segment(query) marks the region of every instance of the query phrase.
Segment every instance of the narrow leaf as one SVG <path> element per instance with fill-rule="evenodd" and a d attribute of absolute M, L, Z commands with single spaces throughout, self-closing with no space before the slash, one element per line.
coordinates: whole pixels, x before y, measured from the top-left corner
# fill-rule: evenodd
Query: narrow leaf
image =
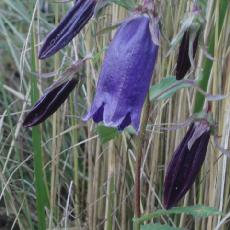
<path fill-rule="evenodd" d="M 45 209 L 48 205 L 47 200 L 48 202 L 48 198 L 46 192 L 46 188 L 44 178 L 43 166 L 42 143 L 42 136 L 41 131 L 39 127 L 33 127 L 32 130 L 32 143 L 34 162 L 34 176 L 35 181 L 34 181 L 36 192 L 36 213 L 38 221 L 38 230 L 42 230 L 46 229 L 46 220 Z M 36 66 L 36 51 L 35 46 L 36 42 L 34 28 L 34 24 L 33 27 L 33 32 L 31 35 L 31 68 L 32 72 L 36 72 L 37 67 Z M 31 102 L 33 103 L 37 100 L 38 96 L 37 79 L 33 77 L 31 79 L 31 90 L 30 94 L 31 98 Z"/>
<path fill-rule="evenodd" d="M 215 24 L 210 32 L 208 39 L 208 50 L 207 48 L 208 53 L 212 56 L 214 56 L 214 52 L 217 47 L 215 47 L 215 40 L 219 41 L 220 35 L 224 24 L 224 20 L 229 10 L 229 0 L 223 0 L 218 3 L 217 2 L 217 7 L 219 10 L 218 14 L 219 16 L 215 22 Z M 207 91 L 209 80 L 210 79 L 212 75 L 211 74 L 213 64 L 213 60 L 211 60 L 207 57 L 203 60 L 203 65 L 202 69 L 203 69 L 201 76 L 199 80 L 199 86 L 205 91 Z M 194 112 L 196 113 L 202 111 L 205 100 L 205 96 L 202 93 L 198 92 L 197 93 L 195 97 Z M 202 3 L 202 0 L 198 1 Z M 218 30 L 215 29 L 217 26 Z"/>
<path fill-rule="evenodd" d="M 110 0 L 110 2 L 112 2 L 125 8 L 128 10 L 130 10 L 136 8 L 137 6 L 133 0 Z"/>
<path fill-rule="evenodd" d="M 184 214 L 191 215 L 194 217 L 206 217 L 218 215 L 222 215 L 224 214 L 217 209 L 212 207 L 200 205 L 194 205 L 196 206 L 180 207 L 175 207 L 167 210 L 163 209 L 160 209 L 152 213 L 143 215 L 142 217 L 138 218 L 134 218 L 134 221 L 142 222 L 146 221 L 150 221 L 151 219 L 159 217 L 163 215 L 181 214 Z"/>
<path fill-rule="evenodd" d="M 163 100 L 169 98 L 179 90 L 179 89 L 192 87 L 192 84 L 186 83 L 182 81 L 177 81 L 175 76 L 171 76 L 163 78 L 159 83 L 158 83 L 154 85 L 151 87 L 149 92 L 150 100 Z"/>
<path fill-rule="evenodd" d="M 156 223 L 158 224 L 151 224 L 143 225 L 141 226 L 141 230 L 184 230 L 181 228 L 172 227 L 168 225 L 163 225 Z"/>

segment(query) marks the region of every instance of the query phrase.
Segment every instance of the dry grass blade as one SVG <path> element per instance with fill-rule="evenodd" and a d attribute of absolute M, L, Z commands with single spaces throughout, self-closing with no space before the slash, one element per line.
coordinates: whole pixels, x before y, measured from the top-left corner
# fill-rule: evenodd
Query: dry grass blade
<path fill-rule="evenodd" d="M 126 230 L 133 229 L 135 186 L 136 147 L 142 152 L 140 191 L 140 214 L 147 214 L 163 208 L 163 183 L 167 167 L 174 152 L 186 133 L 186 126 L 191 120 L 194 106 L 197 102 L 195 98 L 196 91 L 211 101 L 214 120 L 218 125 L 218 141 L 221 147 L 229 150 L 230 130 L 230 46 L 229 26 L 230 22 L 229 0 L 206 0 L 190 1 L 179 0 L 155 1 L 161 26 L 160 48 L 151 84 L 156 85 L 166 77 L 172 77 L 176 69 L 179 46 L 173 46 L 174 52 L 170 48 L 170 41 L 175 41 L 183 23 L 192 9 L 194 2 L 200 3 L 206 8 L 202 16 L 206 19 L 201 31 L 194 61 L 195 66 L 186 77 L 185 81 L 195 83 L 203 69 L 210 77 L 205 91 L 203 87 L 180 88 L 172 96 L 150 102 L 146 132 L 139 144 L 132 129 L 128 128 L 122 132 L 118 132 L 115 139 L 107 143 L 102 143 L 95 123 L 81 121 L 93 100 L 102 64 L 109 45 L 117 29 L 117 24 L 122 24 L 130 13 L 127 8 L 144 1 L 112 0 L 93 17 L 67 46 L 55 55 L 46 60 L 38 61 L 37 54 L 44 38 L 53 27 L 54 29 L 73 5 L 82 0 L 54 2 L 46 0 L 2 0 L 0 6 L 0 148 L 0 228 L 11 229 L 37 229 L 40 221 L 48 229 Z M 230 215 L 230 180 L 229 159 L 215 148 L 212 137 L 208 146 L 205 160 L 198 177 L 192 187 L 178 206 L 189 206 L 199 204 L 215 207 L 226 214 L 222 216 L 210 216 L 206 218 L 194 218 L 184 214 L 175 216 L 171 215 L 159 216 L 150 221 L 186 229 L 203 230 L 209 229 L 224 230 L 230 229 L 229 219 Z M 35 92 L 39 98 L 47 88 L 51 91 L 65 82 L 73 78 L 79 81 L 70 96 L 54 114 L 36 129 L 35 138 L 30 129 L 23 128 L 22 121 L 28 108 L 34 104 L 35 97 L 29 98 Z M 121 70 L 116 68 L 117 82 L 121 77 Z M 207 49 L 211 40 L 212 52 Z M 162 90 L 160 96 L 168 94 Z M 212 64 L 203 68 L 206 62 Z M 42 182 L 39 187 L 38 181 Z"/>

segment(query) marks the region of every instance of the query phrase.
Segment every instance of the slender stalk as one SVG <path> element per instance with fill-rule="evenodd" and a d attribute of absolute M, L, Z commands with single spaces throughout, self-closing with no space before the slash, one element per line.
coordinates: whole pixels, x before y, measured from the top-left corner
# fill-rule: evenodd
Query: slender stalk
<path fill-rule="evenodd" d="M 98 140 L 96 144 L 96 149 L 95 164 L 94 173 L 93 186 L 94 196 L 93 201 L 94 199 L 93 212 L 93 230 L 96 230 L 97 223 L 98 207 L 97 203 L 95 202 L 98 198 L 100 182 L 100 161 L 98 160 L 99 158 L 101 148 L 100 145 L 100 140 Z"/>
<path fill-rule="evenodd" d="M 225 17 L 228 11 L 228 6 L 229 0 L 222 0 L 221 2 L 220 0 L 219 12 L 219 16 L 215 26 L 212 29 L 210 33 L 208 47 L 208 54 L 212 56 L 214 55 L 215 47 L 215 35 L 216 37 L 215 29 L 218 25 L 218 29 L 217 33 L 218 39 L 219 39 L 222 29 L 224 22 Z M 211 72 L 213 64 L 213 60 L 207 57 L 206 56 L 203 65 L 203 71 L 199 80 L 199 86 L 205 91 L 207 91 L 208 84 L 211 74 Z M 194 112 L 198 112 L 202 111 L 205 100 L 205 96 L 198 92 L 196 95 L 194 108 Z"/>
<path fill-rule="evenodd" d="M 138 218 L 141 216 L 141 211 L 140 207 L 141 203 L 141 168 L 142 154 L 143 156 L 142 151 L 145 135 L 146 126 L 148 121 L 150 105 L 148 98 L 145 103 L 144 108 L 142 113 L 142 117 L 140 131 L 139 135 L 137 136 L 136 143 L 136 160 L 135 179 L 135 198 L 134 203 L 135 201 L 134 207 L 135 217 Z M 137 221 L 134 225 L 134 229 L 136 230 L 140 229 L 140 225 Z"/>
<path fill-rule="evenodd" d="M 114 141 L 110 141 L 109 146 L 108 153 L 108 168 L 107 183 L 106 202 L 106 209 L 105 213 L 106 221 L 104 226 L 104 230 L 112 230 L 113 228 L 113 217 L 114 199 L 115 181 L 115 174 L 114 176 L 115 170 L 115 148 L 114 144 L 115 145 Z"/>
<path fill-rule="evenodd" d="M 49 225 L 49 229 L 52 229 L 55 225 L 55 219 L 57 218 L 59 210 L 55 207 L 57 207 L 59 179 L 58 169 L 59 165 L 59 155 L 61 143 L 61 138 L 59 135 L 61 128 L 60 119 L 61 113 L 59 109 L 53 116 L 52 119 L 52 136 L 57 138 L 52 139 L 52 149 L 51 156 L 52 160 L 51 167 L 51 178 L 50 185 L 51 183 L 50 194 L 50 210 Z M 59 68 L 60 64 L 60 55 L 58 52 L 55 56 L 54 61 L 54 69 L 56 70 Z M 55 24 L 58 24 L 58 22 L 60 15 L 60 8 L 58 4 L 56 4 L 55 9 Z"/>
<path fill-rule="evenodd" d="M 43 178 L 43 170 L 41 140 L 41 136 L 40 127 L 33 127 L 32 130 L 32 138 L 34 157 L 34 169 L 35 177 L 36 199 L 36 208 L 38 215 L 38 229 L 42 230 L 46 229 L 45 206 L 45 189 Z M 32 61 L 31 64 L 31 70 L 32 72 L 36 72 L 37 67 L 36 62 L 36 58 L 35 43 L 36 45 L 35 36 L 35 29 L 33 25 L 33 30 L 31 38 L 32 47 L 31 52 Z M 32 77 L 31 78 L 31 101 L 34 105 L 39 96 L 37 86 L 37 82 L 36 78 Z"/>

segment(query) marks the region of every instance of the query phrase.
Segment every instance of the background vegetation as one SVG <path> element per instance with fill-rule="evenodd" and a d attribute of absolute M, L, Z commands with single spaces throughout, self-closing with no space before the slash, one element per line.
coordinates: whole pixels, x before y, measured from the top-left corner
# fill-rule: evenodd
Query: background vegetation
<path fill-rule="evenodd" d="M 96 125 L 91 122 L 85 123 L 81 120 L 92 100 L 101 65 L 106 48 L 114 33 L 111 27 L 125 18 L 128 14 L 126 9 L 116 4 L 109 5 L 95 18 L 84 29 L 69 46 L 47 61 L 40 62 L 37 57 L 37 52 L 45 36 L 64 15 L 73 2 L 58 3 L 50 0 L 0 0 L 0 172 L 0 225 L 8 229 L 132 229 L 132 219 L 134 215 L 134 184 L 136 153 L 136 138 L 130 130 L 121 133 L 113 140 L 103 144 Z M 162 208 L 162 191 L 165 169 L 175 149 L 185 134 L 186 128 L 170 131 L 162 131 L 154 125 L 164 124 L 169 128 L 171 124 L 184 122 L 193 112 L 195 93 L 194 89 L 182 89 L 171 98 L 162 101 L 152 102 L 145 139 L 143 143 L 143 156 L 141 176 L 141 213 L 150 213 Z M 192 188 L 180 205 L 185 206 L 199 204 L 215 207 L 225 215 L 205 218 L 196 218 L 182 214 L 174 216 L 159 216 L 154 221 L 188 229 L 229 229 L 228 218 L 230 214 L 230 181 L 229 160 L 214 148 L 212 139 L 209 145 L 206 159 L 200 174 Z M 189 78 L 198 77 L 209 52 L 209 71 L 208 92 L 214 94 L 230 94 L 230 42 L 229 35 L 230 16 L 228 0 L 206 0 L 206 23 L 200 40 L 196 60 L 197 72 Z M 27 111 L 50 84 L 68 67 L 76 60 L 92 53 L 94 58 L 87 62 L 75 91 L 64 105 L 47 121 L 33 130 L 22 128 L 22 121 Z M 157 83 L 164 77 L 173 75 L 176 62 L 177 50 L 168 56 L 169 42 L 178 33 L 182 19 L 191 8 L 191 1 L 179 0 L 158 1 L 162 27 L 161 45 L 152 83 Z M 223 147 L 229 148 L 230 118 L 230 97 L 221 101 L 212 103 L 212 111 L 219 128 L 218 133 Z M 207 48 L 212 41 L 213 53 Z M 227 7 L 222 7 L 225 1 Z"/>

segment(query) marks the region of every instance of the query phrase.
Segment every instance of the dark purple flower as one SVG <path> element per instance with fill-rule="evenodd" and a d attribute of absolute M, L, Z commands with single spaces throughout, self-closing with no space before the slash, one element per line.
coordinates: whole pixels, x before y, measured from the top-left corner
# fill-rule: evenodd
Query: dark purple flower
<path fill-rule="evenodd" d="M 176 205 L 178 202 L 186 193 L 191 187 L 195 180 L 197 176 L 204 161 L 206 155 L 208 143 L 210 138 L 210 132 L 211 132 L 209 124 L 206 120 L 201 120 L 192 124 L 186 134 L 180 145 L 177 148 L 168 166 L 164 183 L 164 205 L 166 209 L 170 208 Z"/>
<path fill-rule="evenodd" d="M 93 15 L 95 6 L 96 4 L 96 0 L 77 0 L 72 8 L 68 11 L 66 15 L 61 21 L 59 25 L 52 31 L 48 34 L 42 47 L 39 54 L 39 59 L 44 59 L 50 57 L 62 48 L 66 46 L 81 30 L 87 23 Z"/>
<path fill-rule="evenodd" d="M 39 124 L 44 121 L 56 111 L 67 98 L 76 85 L 77 84 L 77 80 L 76 79 L 72 79 L 58 86 L 51 89 L 48 89 L 45 93 L 37 102 L 31 110 L 24 119 L 23 126 L 27 127 L 31 127 L 36 125 Z"/>
<path fill-rule="evenodd" d="M 176 79 L 179 80 L 183 79 L 189 70 L 191 66 L 191 63 L 189 55 L 189 43 L 192 42 L 193 47 L 192 48 L 192 55 L 194 59 L 196 53 L 199 37 L 200 31 L 199 29 L 196 33 L 194 40 L 192 41 L 190 41 L 191 37 L 190 30 L 188 30 L 184 33 L 181 44 L 179 48 L 179 52 L 177 61 L 176 70 Z"/>
<path fill-rule="evenodd" d="M 148 16 L 143 15 L 139 15 L 125 21 L 118 30 L 109 47 L 103 63 L 97 86 L 96 93 L 93 103 L 90 110 L 84 118 L 85 121 L 91 118 L 96 122 L 100 122 L 103 121 L 106 126 L 115 127 L 122 130 L 131 123 L 137 132 L 139 129 L 140 118 L 143 104 L 148 90 L 154 67 L 157 58 L 158 46 L 153 43 L 150 31 L 150 20 Z M 159 33 L 158 28 L 156 30 L 157 36 Z"/>

